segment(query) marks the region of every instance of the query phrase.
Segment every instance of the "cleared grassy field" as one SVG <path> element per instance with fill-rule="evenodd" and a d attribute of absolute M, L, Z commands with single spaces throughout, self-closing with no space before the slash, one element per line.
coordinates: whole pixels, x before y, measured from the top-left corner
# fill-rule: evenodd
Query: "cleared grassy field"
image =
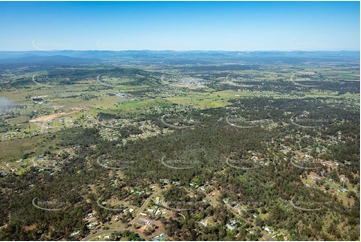
<path fill-rule="evenodd" d="M 190 105 L 195 106 L 201 108 L 212 108 L 223 107 L 229 104 L 227 100 L 232 99 L 239 97 L 252 96 L 252 93 L 248 92 L 239 92 L 231 90 L 227 90 L 223 91 L 210 93 L 197 93 L 193 95 L 184 96 L 180 96 L 165 98 L 167 100 L 173 103 L 184 105 Z"/>
<path fill-rule="evenodd" d="M 167 106 L 171 105 L 171 103 L 163 99 L 158 98 L 156 99 L 148 99 L 136 101 L 131 101 L 120 103 L 118 105 L 118 109 L 123 110 L 132 110 L 140 108 L 151 107 L 163 106 Z"/>
<path fill-rule="evenodd" d="M 305 94 L 305 98 L 341 98 L 354 99 L 355 101 L 360 100 L 360 98 L 359 94 L 354 94 L 348 93 L 340 95 L 339 96 L 337 92 L 327 92 L 313 91 L 315 92 Z"/>
<path fill-rule="evenodd" d="M 48 140 L 44 137 L 48 137 L 50 135 L 38 135 L 40 136 L 35 136 L 31 138 L 27 138 L 14 140 L 9 140 L 0 142 L 0 163 L 2 166 L 6 162 L 10 162 L 21 159 L 27 151 L 33 150 L 36 153 L 31 156 L 42 154 L 49 149 L 50 146 L 55 146 L 57 142 L 56 140 Z"/>
<path fill-rule="evenodd" d="M 7 123 L 11 125 L 15 125 L 20 124 L 27 123 L 28 120 L 30 120 L 26 117 L 24 116 L 20 116 L 15 118 L 10 118 L 6 120 Z"/>
<path fill-rule="evenodd" d="M 144 90 L 150 88 L 147 86 L 139 86 L 123 85 L 118 85 L 114 87 L 114 90 L 120 91 L 120 92 L 124 91 L 139 90 Z"/>

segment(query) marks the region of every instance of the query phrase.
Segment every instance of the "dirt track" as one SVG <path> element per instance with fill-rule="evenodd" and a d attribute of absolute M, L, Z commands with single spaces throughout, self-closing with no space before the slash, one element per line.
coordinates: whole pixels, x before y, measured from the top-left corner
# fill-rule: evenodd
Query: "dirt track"
<path fill-rule="evenodd" d="M 89 110 L 89 108 L 85 107 L 73 107 L 75 108 L 71 108 L 72 112 L 65 113 L 65 112 L 42 116 L 28 121 L 31 122 L 43 122 L 50 121 L 57 118 L 64 116 L 66 116 L 74 114 L 82 110 Z"/>
<path fill-rule="evenodd" d="M 43 122 L 50 121 L 57 118 L 68 115 L 74 114 L 75 113 L 79 111 L 71 111 L 73 112 L 65 113 L 60 113 L 54 114 L 43 116 L 30 120 L 29 122 Z"/>

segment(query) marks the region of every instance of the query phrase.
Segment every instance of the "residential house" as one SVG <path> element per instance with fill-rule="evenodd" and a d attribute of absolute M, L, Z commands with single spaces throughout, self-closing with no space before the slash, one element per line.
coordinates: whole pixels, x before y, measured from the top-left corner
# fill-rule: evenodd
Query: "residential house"
<path fill-rule="evenodd" d="M 274 231 L 267 227 L 264 228 L 268 233 L 272 234 Z"/>
<path fill-rule="evenodd" d="M 232 232 L 235 228 L 229 224 L 226 224 L 227 229 L 231 230 Z"/>
<path fill-rule="evenodd" d="M 70 238 L 71 237 L 78 235 L 80 232 L 81 231 L 75 231 L 77 232 L 72 232 L 74 233 L 70 234 Z"/>
<path fill-rule="evenodd" d="M 86 227 L 91 228 L 98 225 L 100 223 L 96 222 L 94 222 L 90 224 Z"/>
<path fill-rule="evenodd" d="M 200 221 L 200 224 L 206 227 L 208 226 L 206 225 L 208 225 L 206 221 L 202 221 L 201 223 Z"/>

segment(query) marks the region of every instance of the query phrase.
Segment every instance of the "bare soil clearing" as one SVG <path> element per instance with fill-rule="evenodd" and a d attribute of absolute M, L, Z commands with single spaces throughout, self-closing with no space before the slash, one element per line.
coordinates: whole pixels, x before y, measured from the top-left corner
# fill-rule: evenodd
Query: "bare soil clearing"
<path fill-rule="evenodd" d="M 50 121 L 57 118 L 64 116 L 73 114 L 77 112 L 78 111 L 71 111 L 73 112 L 65 113 L 60 113 L 54 114 L 43 116 L 30 120 L 29 122 L 43 122 Z"/>
<path fill-rule="evenodd" d="M 66 116 L 74 114 L 82 110 L 88 110 L 88 108 L 84 107 L 74 107 L 76 108 L 71 108 L 72 112 L 64 113 L 65 112 L 53 114 L 39 117 L 31 120 L 28 122 L 43 122 L 50 121 L 57 118 L 64 116 Z"/>
<path fill-rule="evenodd" d="M 313 75 L 316 73 L 312 71 L 306 71 L 304 72 L 300 72 L 300 74 Z"/>

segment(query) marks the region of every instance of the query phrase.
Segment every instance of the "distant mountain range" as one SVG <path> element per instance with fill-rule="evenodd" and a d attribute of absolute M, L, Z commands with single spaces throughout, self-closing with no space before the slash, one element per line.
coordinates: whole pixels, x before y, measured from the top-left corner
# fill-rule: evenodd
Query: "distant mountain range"
<path fill-rule="evenodd" d="M 64 63 L 71 64 L 92 63 L 100 60 L 93 58 L 81 58 L 73 57 L 62 55 L 53 55 L 49 56 L 35 55 L 26 55 L 24 56 L 12 57 L 4 58 L 0 58 L 0 64 L 51 64 L 49 63 L 55 64 L 59 64 Z"/>
<path fill-rule="evenodd" d="M 234 62 L 245 61 L 254 61 L 258 62 L 279 61 L 285 62 L 304 61 L 310 60 L 311 61 L 321 60 L 326 61 L 340 61 L 353 59 L 358 62 L 360 58 L 360 52 L 356 51 L 267 51 L 192 51 L 135 51 L 131 50 L 127 51 L 79 51 L 65 50 L 63 51 L 0 51 L 0 64 L 89 64 L 112 60 L 149 63 L 180 63 L 200 63 L 204 64 L 222 61 Z"/>

